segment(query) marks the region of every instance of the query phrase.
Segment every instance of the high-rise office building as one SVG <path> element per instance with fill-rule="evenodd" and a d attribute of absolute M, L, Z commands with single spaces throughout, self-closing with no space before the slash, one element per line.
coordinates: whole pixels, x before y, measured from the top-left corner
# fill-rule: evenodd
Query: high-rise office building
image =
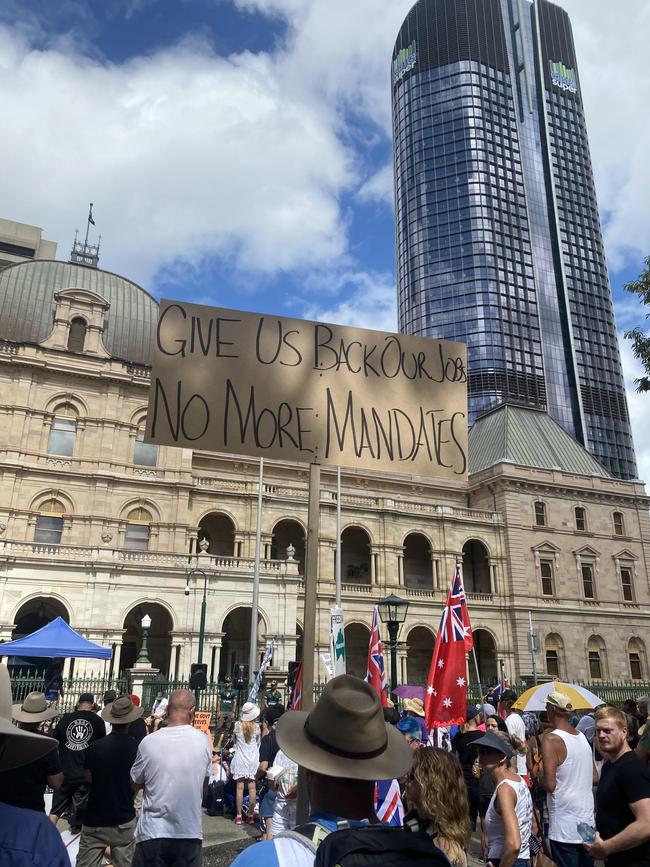
<path fill-rule="evenodd" d="M 469 348 L 470 421 L 499 403 L 515 403 L 545 410 L 619 478 L 635 478 L 637 473 L 570 20 L 564 10 L 543 0 L 418 0 L 407 16 L 398 35 L 392 61 L 392 77 L 399 324 L 406 333 L 467 341 Z"/>

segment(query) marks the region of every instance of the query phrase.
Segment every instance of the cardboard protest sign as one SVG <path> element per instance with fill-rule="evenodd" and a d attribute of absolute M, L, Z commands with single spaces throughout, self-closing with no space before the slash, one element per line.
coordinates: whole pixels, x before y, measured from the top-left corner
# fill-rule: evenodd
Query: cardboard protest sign
<path fill-rule="evenodd" d="M 210 725 L 212 716 L 211 712 L 201 711 L 195 711 L 194 718 L 193 727 L 205 733 L 208 737 L 210 741 L 211 749 L 214 749 L 212 735 L 210 729 Z"/>
<path fill-rule="evenodd" d="M 146 436 L 147 442 L 220 452 L 392 472 L 455 480 L 467 475 L 467 398 L 466 349 L 465 344 L 162 300 L 154 352 Z"/>

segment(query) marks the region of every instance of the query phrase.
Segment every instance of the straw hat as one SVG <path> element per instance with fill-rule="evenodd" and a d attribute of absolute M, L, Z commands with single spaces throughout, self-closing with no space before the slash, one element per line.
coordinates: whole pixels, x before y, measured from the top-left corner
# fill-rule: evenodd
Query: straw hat
<path fill-rule="evenodd" d="M 286 713 L 277 721 L 276 730 L 278 743 L 283 752 L 303 767 L 325 776 L 363 780 L 387 780 L 401 777 L 410 769 L 413 759 L 412 751 L 400 733 L 384 721 L 383 710 L 377 694 L 367 682 L 348 675 L 340 675 L 327 683 L 318 702 L 311 712 L 291 711 Z"/>
<path fill-rule="evenodd" d="M 48 708 L 44 693 L 40 692 L 30 692 L 25 698 L 22 704 L 14 704 L 12 707 L 12 716 L 15 721 L 26 723 L 37 723 L 51 719 L 57 715 L 57 710 L 54 708 Z"/>
<path fill-rule="evenodd" d="M 143 712 L 143 708 L 134 705 L 129 695 L 122 695 L 109 704 L 105 706 L 101 712 L 101 718 L 113 725 L 122 725 L 130 723 L 142 716 Z"/>
<path fill-rule="evenodd" d="M 19 728 L 12 724 L 12 699 L 10 677 L 6 665 L 0 665 L 0 771 L 7 770 L 23 766 L 37 760 L 56 748 L 58 744 L 56 740 Z"/>
<path fill-rule="evenodd" d="M 244 722 L 251 722 L 257 719 L 260 714 L 260 708 L 252 702 L 247 702 L 242 706 L 240 719 Z"/>
<path fill-rule="evenodd" d="M 423 717 L 425 716 L 425 713 L 423 701 L 419 698 L 411 698 L 405 700 L 403 706 L 405 711 L 410 711 L 418 716 Z"/>

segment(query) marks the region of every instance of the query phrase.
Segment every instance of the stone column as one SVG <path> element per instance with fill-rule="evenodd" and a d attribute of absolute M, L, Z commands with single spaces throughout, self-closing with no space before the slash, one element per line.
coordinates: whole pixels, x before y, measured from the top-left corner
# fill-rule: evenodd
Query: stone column
<path fill-rule="evenodd" d="M 498 579 L 497 564 L 490 559 L 489 564 L 491 583 L 491 590 L 492 594 L 497 595 L 500 591 Z"/>
<path fill-rule="evenodd" d="M 160 671 L 147 664 L 137 665 L 133 668 L 126 671 L 129 678 L 131 686 L 131 693 L 137 695 L 143 701 L 144 685 L 158 674 Z"/>
<path fill-rule="evenodd" d="M 402 588 L 405 584 L 404 565 L 404 553 L 397 553 L 398 575 L 398 583 Z"/>

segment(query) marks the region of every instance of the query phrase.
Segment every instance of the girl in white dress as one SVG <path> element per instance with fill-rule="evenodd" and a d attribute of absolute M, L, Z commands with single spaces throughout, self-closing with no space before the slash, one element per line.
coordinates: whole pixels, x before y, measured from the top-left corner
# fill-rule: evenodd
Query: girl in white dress
<path fill-rule="evenodd" d="M 257 721 L 260 714 L 260 708 L 251 702 L 246 702 L 242 708 L 239 721 L 234 725 L 235 750 L 231 765 L 232 778 L 236 781 L 236 809 L 235 824 L 242 824 L 242 810 L 244 791 L 244 784 L 247 783 L 249 798 L 248 821 L 251 825 L 255 823 L 256 798 L 256 785 L 255 778 L 259 763 L 259 751 L 261 736 L 260 727 Z"/>

